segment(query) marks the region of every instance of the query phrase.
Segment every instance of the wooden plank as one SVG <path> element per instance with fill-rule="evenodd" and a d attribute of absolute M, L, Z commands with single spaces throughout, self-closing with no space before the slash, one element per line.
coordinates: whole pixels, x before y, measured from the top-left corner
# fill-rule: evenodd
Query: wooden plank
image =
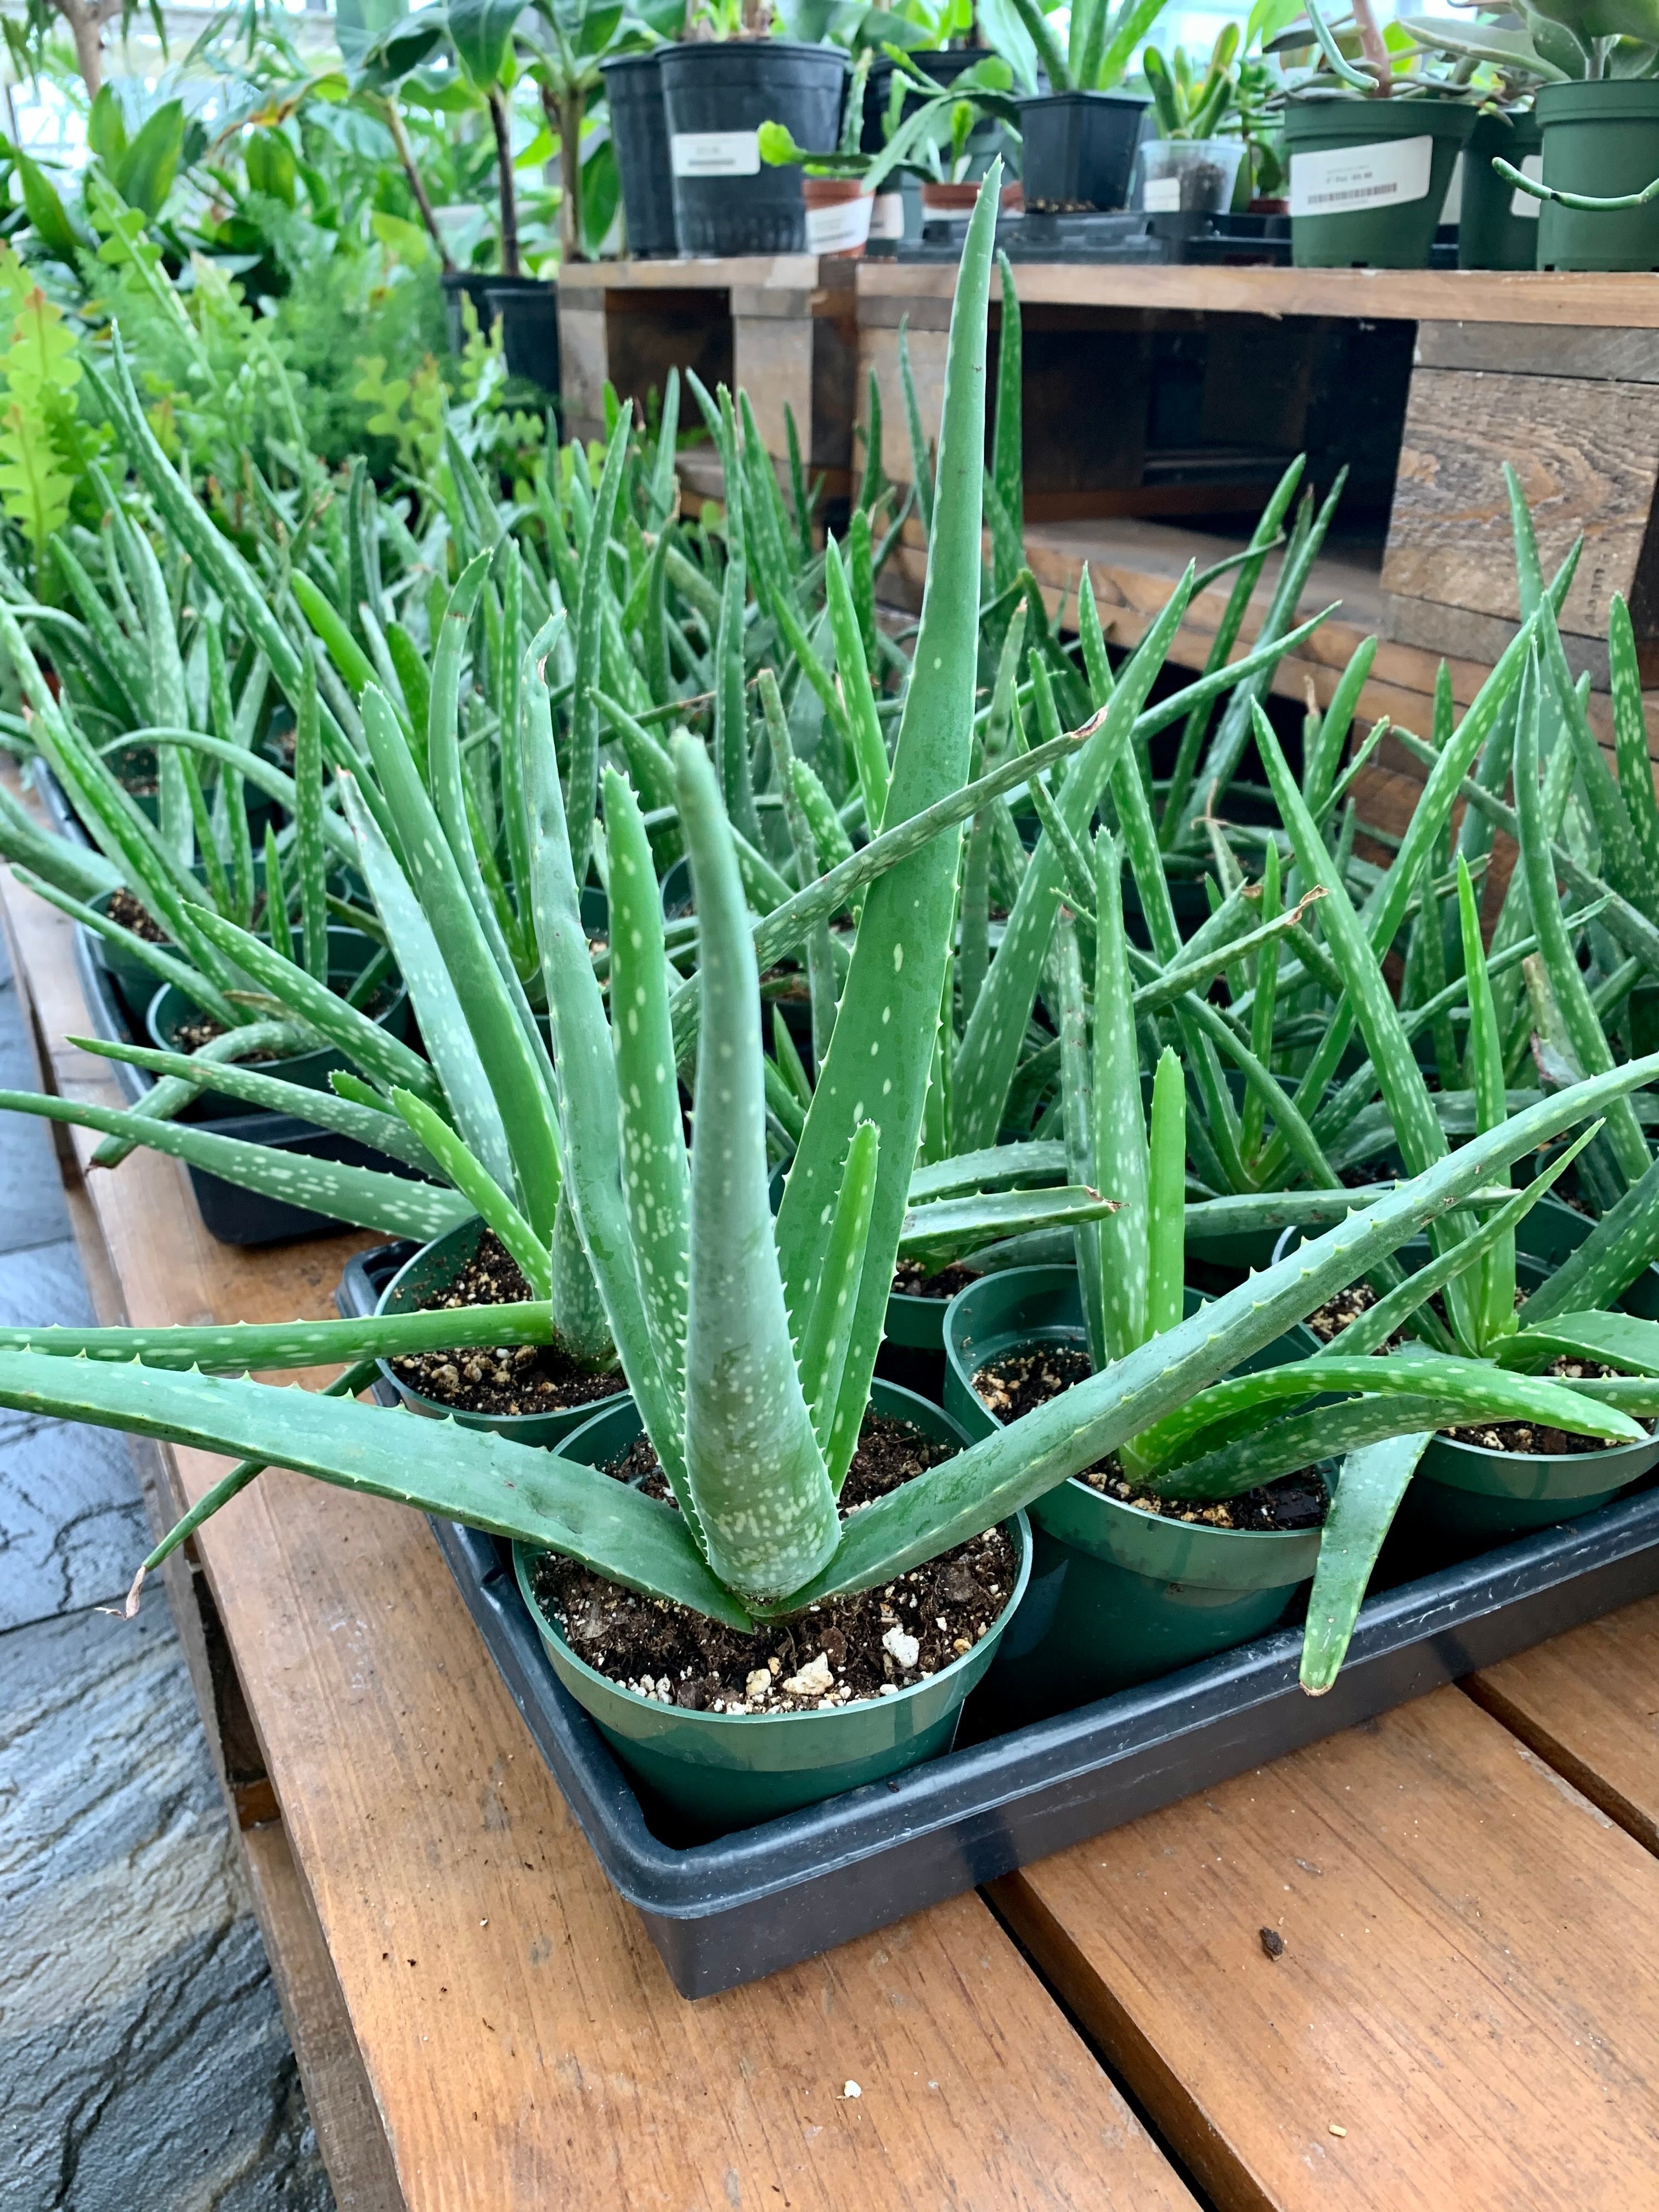
<path fill-rule="evenodd" d="M 1531 1747 L 1649 1850 L 1659 1853 L 1659 1598 L 1636 1604 L 1470 1677 L 1462 1686 L 1482 1706 Z"/>
<path fill-rule="evenodd" d="M 996 1902 L 1224 2212 L 1401 2212 L 1406 2206 L 1509 2212 L 1626 2212 L 1659 2202 L 1659 2016 L 1644 1932 L 1659 1910 L 1659 1863 L 1456 1689 L 1449 1689 L 1078 1848 L 997 1885 Z M 1259 1930 L 1283 1937 L 1282 1955 L 1267 1957 Z"/>
<path fill-rule="evenodd" d="M 1382 320 L 1486 322 L 1528 325 L 1659 328 L 1659 292 L 1646 275 L 1316 270 L 1176 265 L 1153 268 L 1022 262 L 1012 264 L 1022 303 L 1127 307 L 1275 315 L 1340 316 Z M 949 302 L 957 271 L 949 264 L 915 264 L 866 259 L 856 265 L 861 320 L 866 301 L 913 301 L 912 327 L 920 322 L 921 302 Z"/>
<path fill-rule="evenodd" d="M 1659 331 L 1619 328 L 1580 328 L 1533 325 L 1424 321 L 1418 325 L 1415 359 L 1423 367 L 1553 377 L 1599 378 L 1626 381 L 1659 382 Z"/>
<path fill-rule="evenodd" d="M 645 260 L 608 260 L 568 264 L 560 270 L 560 293 L 579 296 L 692 289 L 729 290 L 733 284 L 809 292 L 823 283 L 842 283 L 838 273 L 826 278 L 822 273 L 828 265 L 817 255 L 805 254 L 735 257 L 681 258 Z"/>
<path fill-rule="evenodd" d="M 1127 2212 L 1191 2207 L 1190 2197 L 981 1902 L 972 1894 L 793 1972 L 694 2007 L 678 1998 L 646 1936 L 601 1874 L 529 1738 L 419 1517 L 274 1471 L 202 1531 L 198 1540 L 306 1894 L 311 1899 L 409 2205 L 587 2206 L 872 2203 L 884 2208 L 1121 2206 Z M 199 1227 L 168 1162 L 140 1152 L 90 1189 L 126 1307 L 135 1322 L 325 1315 L 350 1237 L 250 1254 L 201 1247 Z M 44 910 L 8 885 L 23 982 L 50 1040 L 84 1024 L 63 935 L 34 921 Z M 170 1455 L 179 1495 L 197 1498 L 224 1463 L 185 1451 Z M 66 1081 L 94 1070 L 52 1048 Z"/>
<path fill-rule="evenodd" d="M 404 2197 L 331 1962 L 279 1819 L 240 1833 L 242 1863 L 283 2014 L 338 2212 L 403 2212 Z"/>
<path fill-rule="evenodd" d="M 1533 514 L 1545 572 L 1552 571 L 1582 533 L 1586 546 L 1561 617 L 1563 629 L 1583 636 L 1605 637 L 1607 598 L 1615 590 L 1632 595 L 1659 478 L 1659 386 L 1420 368 L 1413 378 L 1382 577 L 1384 589 L 1400 595 L 1517 620 L 1518 598 L 1502 464 L 1513 465 Z"/>

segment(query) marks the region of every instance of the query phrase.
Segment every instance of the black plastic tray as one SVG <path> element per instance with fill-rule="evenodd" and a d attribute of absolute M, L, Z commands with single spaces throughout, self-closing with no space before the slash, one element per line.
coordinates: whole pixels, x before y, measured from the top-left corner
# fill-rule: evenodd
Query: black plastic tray
<path fill-rule="evenodd" d="M 1119 265 L 1291 265 L 1291 232 L 1289 216 L 1242 214 L 1150 214 L 1135 210 L 1052 214 L 1030 209 L 1021 216 L 1003 216 L 999 221 L 996 242 L 1012 261 Z M 890 258 L 902 263 L 951 263 L 959 260 L 967 237 L 968 216 L 927 217 L 917 239 L 898 241 Z M 1456 228 L 1442 227 L 1431 249 L 1430 267 L 1449 268 L 1456 266 Z"/>
<path fill-rule="evenodd" d="M 594 1727 L 558 1682 L 517 1591 L 507 1546 L 449 1522 L 432 1522 L 438 1542 L 508 1689 L 610 1881 L 640 1914 L 681 1995 L 699 1998 L 783 1968 L 1383 1711 L 1659 1589 L 1659 1486 L 1651 1486 L 1588 1516 L 1378 1594 L 1364 1605 L 1347 1662 L 1330 1693 L 1313 1699 L 1298 1687 L 1301 1628 L 1287 1628 L 1217 1658 L 1057 1717 L 957 1749 L 902 1777 L 713 1842 L 678 1848 L 649 1826 L 635 1792 Z M 405 1243 L 372 1249 L 349 1264 L 336 1303 L 349 1316 L 372 1310 L 381 1285 L 416 1247 Z"/>
<path fill-rule="evenodd" d="M 348 1225 L 337 1219 L 240 1187 L 191 1164 L 186 1169 L 202 1222 L 216 1239 L 236 1247 L 252 1248 L 337 1232 Z M 213 1119 L 212 1132 L 336 1163 L 399 1171 L 386 1157 L 351 1139 L 299 1118 L 252 1109 L 246 1113 Z M 109 969 L 98 957 L 93 935 L 82 924 L 76 926 L 76 965 L 94 1035 L 109 1042 L 144 1042 Z M 146 1072 L 124 1061 L 112 1062 L 123 1094 L 130 1106 L 141 1103 L 155 1080 Z"/>

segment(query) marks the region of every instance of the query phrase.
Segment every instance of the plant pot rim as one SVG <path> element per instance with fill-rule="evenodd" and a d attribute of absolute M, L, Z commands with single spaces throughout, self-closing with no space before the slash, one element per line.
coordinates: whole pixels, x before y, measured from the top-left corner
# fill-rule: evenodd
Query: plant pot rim
<path fill-rule="evenodd" d="M 739 34 L 732 38 L 671 42 L 656 50 L 655 58 L 664 66 L 695 64 L 701 58 L 726 56 L 735 52 L 769 53 L 794 58 L 810 56 L 838 64 L 843 77 L 850 73 L 850 59 L 844 52 L 809 41 Z"/>
<path fill-rule="evenodd" d="M 1116 89 L 1107 91 L 1073 89 L 1020 96 L 1016 103 L 1022 113 L 1028 109 L 1043 109 L 1073 103 L 1113 106 L 1144 111 L 1149 110 L 1152 104 L 1150 94 L 1138 94 Z"/>
<path fill-rule="evenodd" d="M 675 1720 L 706 1725 L 717 1733 L 727 1729 L 769 1729 L 812 1723 L 832 1723 L 848 1715 L 863 1715 L 873 1709 L 901 1708 L 907 1700 L 943 1686 L 981 1656 L 981 1644 L 887 1698 L 860 1698 L 833 1709 L 772 1714 L 718 1714 L 662 1705 L 605 1675 L 576 1655 L 534 1596 L 529 1561 L 544 1554 L 516 1540 L 513 1547 L 514 1573 L 521 1595 L 539 1634 L 557 1646 L 562 1658 L 586 1680 L 647 1713 L 672 1712 Z M 996 1523 L 1010 1531 L 1019 1553 L 1012 1589 L 981 1641 L 989 1642 L 1006 1628 L 1024 1595 L 1031 1571 L 1033 1551 L 1029 1520 L 1022 1510 Z M 969 1444 L 949 1414 L 928 1401 L 918 1400 L 932 1415 L 956 1429 L 963 1450 Z M 619 1410 L 615 1401 L 594 1411 L 594 1420 Z M 899 1392 L 902 1387 L 878 1380 L 872 1389 Z M 581 1429 L 565 1440 L 567 1449 L 580 1438 Z M 632 1393 L 623 1393 L 629 1402 L 632 1407 Z"/>
<path fill-rule="evenodd" d="M 1285 103 L 1284 123 L 1286 139 L 1346 138 L 1362 144 L 1373 138 L 1406 138 L 1422 136 L 1443 137 L 1468 137 L 1480 110 L 1474 103 L 1453 100 L 1418 100 L 1383 98 L 1348 100 L 1301 99 L 1292 96 Z"/>
<path fill-rule="evenodd" d="M 599 64 L 600 75 L 605 77 L 633 72 L 639 73 L 659 69 L 664 50 L 659 47 L 645 52 L 620 54 L 602 60 Z"/>
<path fill-rule="evenodd" d="M 863 179 L 849 177 L 817 177 L 804 172 L 801 180 L 803 197 L 808 204 L 847 204 L 867 195 Z"/>
<path fill-rule="evenodd" d="M 1541 85 L 1535 96 L 1534 112 L 1540 124 L 1593 121 L 1607 118 L 1631 119 L 1659 118 L 1659 78 L 1585 80 Z"/>
<path fill-rule="evenodd" d="M 375 1362 L 383 1379 L 396 1390 L 405 1406 L 430 1413 L 431 1417 L 462 1420 L 469 1417 L 488 1422 L 491 1432 L 514 1438 L 520 1425 L 544 1425 L 566 1413 L 583 1415 L 580 1426 L 616 1407 L 620 1399 L 628 1395 L 625 1386 L 608 1397 L 576 1408 L 555 1408 L 534 1413 L 483 1415 L 428 1396 L 398 1376 L 390 1359 L 380 1358 Z M 423 1243 L 395 1271 L 380 1292 L 374 1309 L 377 1316 L 386 1313 L 389 1301 L 410 1273 L 446 1243 L 477 1230 L 480 1235 L 486 1225 L 476 1213 Z"/>

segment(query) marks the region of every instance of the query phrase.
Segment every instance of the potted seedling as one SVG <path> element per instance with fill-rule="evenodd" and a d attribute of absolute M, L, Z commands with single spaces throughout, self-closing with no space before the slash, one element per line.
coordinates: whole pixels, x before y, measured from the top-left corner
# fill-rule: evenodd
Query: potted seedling
<path fill-rule="evenodd" d="M 1141 63 L 1152 94 L 1158 137 L 1142 141 L 1138 159 L 1138 202 L 1146 212 L 1158 214 L 1218 214 L 1231 209 L 1245 151 L 1243 137 L 1223 137 L 1222 127 L 1234 109 L 1237 88 L 1236 63 L 1242 37 L 1237 23 L 1225 25 L 1215 42 L 1206 70 L 1194 72 L 1183 49 L 1177 46 L 1168 63 L 1158 48 L 1147 46 Z"/>
<path fill-rule="evenodd" d="M 1480 98 L 1458 81 L 1433 78 L 1419 67 L 1420 50 L 1412 46 L 1400 68 L 1368 0 L 1353 0 L 1351 33 L 1332 28 L 1313 0 L 1304 10 L 1322 57 L 1321 66 L 1296 86 L 1284 109 L 1284 135 L 1289 161 L 1293 259 L 1297 266 L 1425 267 L 1456 160 L 1473 127 Z M 1283 51 L 1306 40 L 1299 27 L 1269 43 L 1269 51 Z"/>
<path fill-rule="evenodd" d="M 1162 10 L 1165 0 L 1123 0 L 1115 12 L 1105 0 L 1088 0 L 1073 9 L 1064 49 L 1037 0 L 1015 0 L 1016 11 L 1032 41 L 1049 89 L 1019 102 L 1025 199 L 1028 208 L 1060 212 L 1114 210 L 1127 204 L 1136 150 L 1146 119 L 1148 100 L 1121 88 L 1133 58 Z"/>
<path fill-rule="evenodd" d="M 791 167 L 763 164 L 759 130 L 771 119 L 804 149 L 828 153 L 839 144 L 849 62 L 839 50 L 770 36 L 770 0 L 699 0 L 683 40 L 664 51 L 660 66 L 673 177 L 676 233 L 683 252 L 712 255 L 799 252 L 805 246 L 805 214 L 799 179 Z"/>
<path fill-rule="evenodd" d="M 949 91 L 934 91 L 900 119 L 899 91 L 927 82 L 895 48 L 894 94 L 887 113 L 890 132 L 880 151 L 866 154 L 859 144 L 861 87 L 868 54 L 856 64 L 841 146 L 832 155 L 815 155 L 798 146 L 782 125 L 769 121 L 760 131 L 761 158 L 770 166 L 801 165 L 809 251 L 861 255 L 887 179 L 904 173 L 921 179 L 923 205 L 931 212 L 962 214 L 972 210 L 978 187 L 965 179 L 970 140 L 983 114 L 1013 112 L 1006 96 L 1013 79 L 1007 64 L 996 56 L 983 56 L 956 76 Z M 883 234 L 896 234 L 890 217 L 882 224 Z"/>
<path fill-rule="evenodd" d="M 1531 28 L 1492 21 L 1410 15 L 1400 18 L 1400 27 L 1421 47 L 1441 57 L 1480 84 L 1484 99 L 1465 149 L 1458 219 L 1460 268 L 1534 268 L 1540 236 L 1538 202 L 1494 165 L 1503 161 L 1534 182 L 1541 178 L 1542 130 L 1534 103 L 1542 85 L 1564 80 L 1564 73 L 1537 48 Z M 1565 42 L 1569 35 L 1553 24 L 1544 34 L 1548 44 L 1553 32 Z"/>

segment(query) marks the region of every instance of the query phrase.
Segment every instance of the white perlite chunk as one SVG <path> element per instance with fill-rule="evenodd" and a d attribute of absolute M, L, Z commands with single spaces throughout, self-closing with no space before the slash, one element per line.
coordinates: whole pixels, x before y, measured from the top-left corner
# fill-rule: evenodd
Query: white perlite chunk
<path fill-rule="evenodd" d="M 745 1683 L 745 1696 L 751 1702 L 757 1702 L 769 1696 L 772 1686 L 771 1675 L 764 1667 L 751 1671 L 747 1676 Z"/>
<path fill-rule="evenodd" d="M 786 1680 L 782 1686 L 788 1694 L 801 1698 L 822 1696 L 833 1686 L 833 1675 L 827 1653 L 821 1652 L 794 1675 Z"/>
<path fill-rule="evenodd" d="M 901 1668 L 908 1670 L 915 1668 L 920 1657 L 920 1643 L 918 1638 L 896 1625 L 885 1632 L 882 1639 L 883 1648 Z"/>

